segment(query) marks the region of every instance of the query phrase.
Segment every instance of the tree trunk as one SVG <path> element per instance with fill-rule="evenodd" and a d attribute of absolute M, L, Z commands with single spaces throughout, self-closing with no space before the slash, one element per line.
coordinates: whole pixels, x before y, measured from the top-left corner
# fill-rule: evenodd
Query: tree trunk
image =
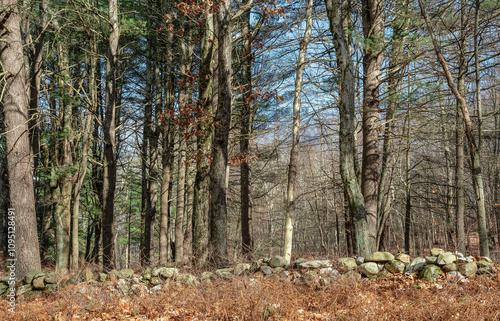
<path fill-rule="evenodd" d="M 300 126 L 300 115 L 301 99 L 303 80 L 303 73 L 305 66 L 305 58 L 312 31 L 312 14 L 313 0 L 308 0 L 306 10 L 306 27 L 303 38 L 300 43 L 299 55 L 297 63 L 293 107 L 293 118 L 292 141 L 288 170 L 288 176 L 285 223 L 284 228 L 285 230 L 283 256 L 290 265 L 292 246 L 293 228 L 295 217 L 295 190 L 297 171 L 297 166 L 299 154 Z"/>
<path fill-rule="evenodd" d="M 203 266 L 207 259 L 207 250 L 209 234 L 208 226 L 209 212 L 209 190 L 210 178 L 208 174 L 210 166 L 208 160 L 208 156 L 204 153 L 210 150 L 212 145 L 213 132 L 210 125 L 207 121 L 202 121 L 197 124 L 200 134 L 197 138 L 197 148 L 198 152 L 196 166 L 196 173 L 194 185 L 193 222 L 193 256 L 198 266 Z M 218 41 L 214 37 L 214 19 L 213 14 L 207 13 L 205 17 L 205 26 L 202 31 L 203 37 L 201 45 L 201 59 L 199 83 L 199 96 L 201 97 L 199 106 L 198 117 L 202 118 L 211 115 L 214 102 L 212 92 L 214 83 L 218 83 L 218 74 L 213 71 L 218 59 L 214 54 L 214 47 Z"/>
<path fill-rule="evenodd" d="M 211 254 L 211 260 L 214 265 L 219 268 L 228 266 L 227 237 L 226 168 L 228 161 L 228 143 L 231 118 L 231 109 L 232 93 L 231 89 L 232 71 L 232 44 L 230 4 L 230 0 L 223 0 L 219 5 L 217 14 L 215 30 L 218 37 L 218 77 L 217 85 L 214 81 L 214 86 L 217 86 L 217 100 L 216 111 L 214 119 L 215 129 L 212 150 L 212 161 L 210 171 L 210 198 L 209 243 Z"/>
<path fill-rule="evenodd" d="M 378 117 L 379 109 L 379 89 L 381 84 L 380 73 L 384 47 L 384 40 L 383 3 L 378 0 L 362 0 L 363 34 L 364 34 L 363 57 L 363 150 L 362 173 L 362 188 L 365 204 L 367 219 L 370 249 L 373 253 L 376 249 L 377 241 L 377 197 L 379 177 L 379 154 L 378 131 L 379 121 Z"/>
<path fill-rule="evenodd" d="M 342 1 L 341 9 L 334 0 L 325 0 L 330 24 L 330 31 L 332 32 L 339 71 L 339 87 L 340 92 L 339 109 L 340 120 L 339 137 L 341 176 L 346 190 L 354 231 L 356 253 L 363 256 L 370 254 L 371 250 L 368 235 L 368 225 L 366 212 L 363 195 L 356 175 L 355 166 L 356 161 L 355 146 L 355 91 L 354 67 L 351 57 L 350 45 L 347 37 L 348 21 L 350 13 L 346 0 Z"/>
<path fill-rule="evenodd" d="M 250 142 L 252 131 L 252 123 L 254 113 L 252 95 L 253 91 L 252 76 L 253 52 L 251 47 L 253 41 L 250 29 L 250 18 L 251 8 L 248 8 L 243 15 L 243 25 L 242 29 L 243 39 L 243 56 L 242 79 L 244 83 L 243 88 L 243 97 L 241 117 L 240 138 L 240 154 L 245 157 L 240 165 L 241 184 L 240 197 L 241 204 L 240 211 L 241 226 L 242 248 L 242 254 L 247 255 L 253 253 L 253 246 L 250 231 L 251 207 L 251 194 L 250 163 Z"/>
<path fill-rule="evenodd" d="M 411 193 L 411 143 L 410 139 L 411 125 L 410 111 L 409 108 L 407 112 L 406 131 L 406 138 L 407 142 L 406 149 L 406 161 L 405 182 L 406 188 L 405 195 L 406 193 L 405 216 L 404 227 L 405 253 L 410 254 L 411 244 L 410 234 L 412 225 L 412 216 Z"/>
<path fill-rule="evenodd" d="M 169 32 L 167 36 L 166 69 L 165 76 L 166 82 L 165 88 L 164 119 L 162 123 L 163 128 L 162 135 L 162 171 L 161 190 L 160 201 L 161 205 L 160 222 L 160 238 L 159 242 L 160 262 L 161 266 L 168 262 L 168 239 L 170 207 L 170 192 L 169 187 L 171 182 L 172 150 L 173 141 L 171 132 L 172 124 L 168 113 L 173 110 L 174 94 L 172 88 L 173 88 L 172 73 L 172 58 L 173 32 Z"/>
<path fill-rule="evenodd" d="M 56 208 L 54 217 L 56 226 L 56 270 L 60 273 L 65 273 L 69 271 L 70 267 L 71 224 L 71 207 L 73 183 L 73 178 L 71 174 L 73 169 L 72 149 L 73 145 L 73 131 L 72 127 L 73 113 L 72 97 L 68 97 L 70 76 L 67 49 L 63 47 L 62 43 L 58 44 L 59 61 L 58 66 L 59 76 L 58 80 L 59 100 L 59 118 L 62 119 L 62 131 L 64 134 L 61 140 L 58 163 L 61 164 L 57 175 L 54 170 L 54 177 L 57 181 L 55 204 Z"/>
<path fill-rule="evenodd" d="M 10 207 L 8 213 L 8 220 L 15 221 L 15 229 L 16 251 L 9 253 L 9 259 L 17 258 L 16 265 L 16 278 L 22 278 L 31 270 L 41 270 L 35 208 L 35 202 L 33 184 L 33 162 L 29 138 L 28 121 L 28 105 L 25 72 L 23 64 L 23 52 L 20 28 L 20 17 L 17 7 L 18 1 L 12 0 L 4 0 L 0 6 L 0 19 L 3 24 L 4 30 L 0 44 L 0 61 L 2 65 L 5 79 L 2 103 L 5 127 L 7 166 L 9 182 Z"/>
<path fill-rule="evenodd" d="M 117 91 L 116 76 L 116 70 L 118 43 L 119 38 L 118 11 L 117 0 L 109 0 L 109 21 L 111 32 L 109 38 L 109 49 L 106 72 L 107 74 L 107 105 L 104 122 L 104 165 L 103 188 L 103 267 L 105 271 L 112 270 L 115 264 L 114 259 L 114 202 L 116 178 L 115 136 L 116 132 L 115 123 Z"/>

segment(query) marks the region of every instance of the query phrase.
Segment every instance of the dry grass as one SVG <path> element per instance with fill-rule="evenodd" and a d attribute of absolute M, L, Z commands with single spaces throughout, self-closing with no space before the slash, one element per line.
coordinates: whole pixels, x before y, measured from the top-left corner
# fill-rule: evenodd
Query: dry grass
<path fill-rule="evenodd" d="M 491 320 L 500 319 L 500 276 L 491 277 L 476 277 L 465 282 L 457 282 L 448 278 L 435 283 L 422 282 L 411 277 L 392 276 L 372 281 L 364 279 L 356 282 L 340 278 L 333 280 L 330 285 L 310 287 L 295 284 L 258 278 L 243 277 L 235 278 L 231 281 L 216 281 L 212 284 L 206 284 L 196 287 L 172 288 L 162 294 L 142 294 L 126 297 L 106 288 L 84 284 L 70 285 L 58 293 L 45 294 L 40 298 L 18 299 L 15 315 L 8 313 L 5 299 L 0 299 L 0 320 L 103 320 L 455 320 Z"/>

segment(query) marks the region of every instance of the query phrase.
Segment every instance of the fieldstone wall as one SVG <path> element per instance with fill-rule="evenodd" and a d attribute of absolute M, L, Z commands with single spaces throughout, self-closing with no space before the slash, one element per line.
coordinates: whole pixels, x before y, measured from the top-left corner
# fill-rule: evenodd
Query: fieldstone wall
<path fill-rule="evenodd" d="M 388 252 L 376 252 L 367 257 L 347 257 L 336 260 L 316 260 L 308 261 L 301 259 L 294 261 L 290 267 L 283 257 L 277 256 L 271 258 L 256 260 L 252 264 L 241 263 L 232 268 L 220 269 L 213 272 L 206 271 L 197 276 L 187 273 L 181 273 L 176 267 L 149 267 L 138 273 L 131 269 L 113 270 L 107 273 L 95 273 L 88 269 L 82 271 L 68 278 L 61 278 L 54 272 L 45 274 L 39 271 L 30 271 L 22 281 L 18 280 L 16 294 L 26 296 L 39 295 L 45 291 L 54 291 L 63 286 L 83 282 L 92 285 L 100 285 L 124 295 L 151 293 L 166 291 L 171 288 L 193 286 L 210 283 L 216 279 L 229 280 L 246 274 L 252 282 L 260 278 L 267 278 L 297 284 L 325 286 L 331 283 L 334 278 L 349 278 L 357 281 L 363 277 L 372 278 L 391 274 L 415 274 L 421 279 L 432 281 L 445 276 L 463 280 L 479 274 L 491 275 L 496 269 L 492 261 L 486 257 L 465 256 L 458 252 L 447 252 L 437 248 L 431 250 L 431 255 L 426 257 L 417 257 L 412 260 L 409 255 L 402 253 L 394 255 Z M 0 279 L 0 295 L 5 296 L 9 290 L 9 280 L 6 276 Z"/>

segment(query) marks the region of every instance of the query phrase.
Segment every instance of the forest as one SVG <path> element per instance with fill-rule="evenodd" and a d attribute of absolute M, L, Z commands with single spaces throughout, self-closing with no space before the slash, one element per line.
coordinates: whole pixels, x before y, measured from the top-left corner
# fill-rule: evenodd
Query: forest
<path fill-rule="evenodd" d="M 0 135 L 0 250 L 8 258 L 8 227 L 16 223 L 17 275 L 21 278 L 30 270 L 52 265 L 60 273 L 75 271 L 89 262 L 106 270 L 174 264 L 221 268 L 236 262 L 281 254 L 288 262 L 305 254 L 327 257 L 364 256 L 379 250 L 420 255 L 427 249 L 436 247 L 499 259 L 500 203 L 500 2 L 496 0 L 361 0 L 283 0 L 174 0 L 108 0 L 32 1 L 2 0 L 0 15 L 1 110 Z"/>

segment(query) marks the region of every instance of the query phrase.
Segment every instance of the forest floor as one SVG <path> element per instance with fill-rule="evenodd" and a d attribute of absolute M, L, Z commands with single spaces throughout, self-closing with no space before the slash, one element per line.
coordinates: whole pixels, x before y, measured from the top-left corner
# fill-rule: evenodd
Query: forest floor
<path fill-rule="evenodd" d="M 327 285 L 308 286 L 248 275 L 236 277 L 229 281 L 217 280 L 212 283 L 195 286 L 172 287 L 162 293 L 141 293 L 126 297 L 101 285 L 91 285 L 84 283 L 66 286 L 61 290 L 26 299 L 18 298 L 16 302 L 15 313 L 9 313 L 6 298 L 0 298 L 0 320 L 95 320 L 232 320 L 493 320 L 500 319 L 500 276 L 498 272 L 491 276 L 478 276 L 462 281 L 444 278 L 432 283 L 419 280 L 413 276 L 393 275 L 371 280 L 363 279 L 356 281 L 339 277 Z"/>

